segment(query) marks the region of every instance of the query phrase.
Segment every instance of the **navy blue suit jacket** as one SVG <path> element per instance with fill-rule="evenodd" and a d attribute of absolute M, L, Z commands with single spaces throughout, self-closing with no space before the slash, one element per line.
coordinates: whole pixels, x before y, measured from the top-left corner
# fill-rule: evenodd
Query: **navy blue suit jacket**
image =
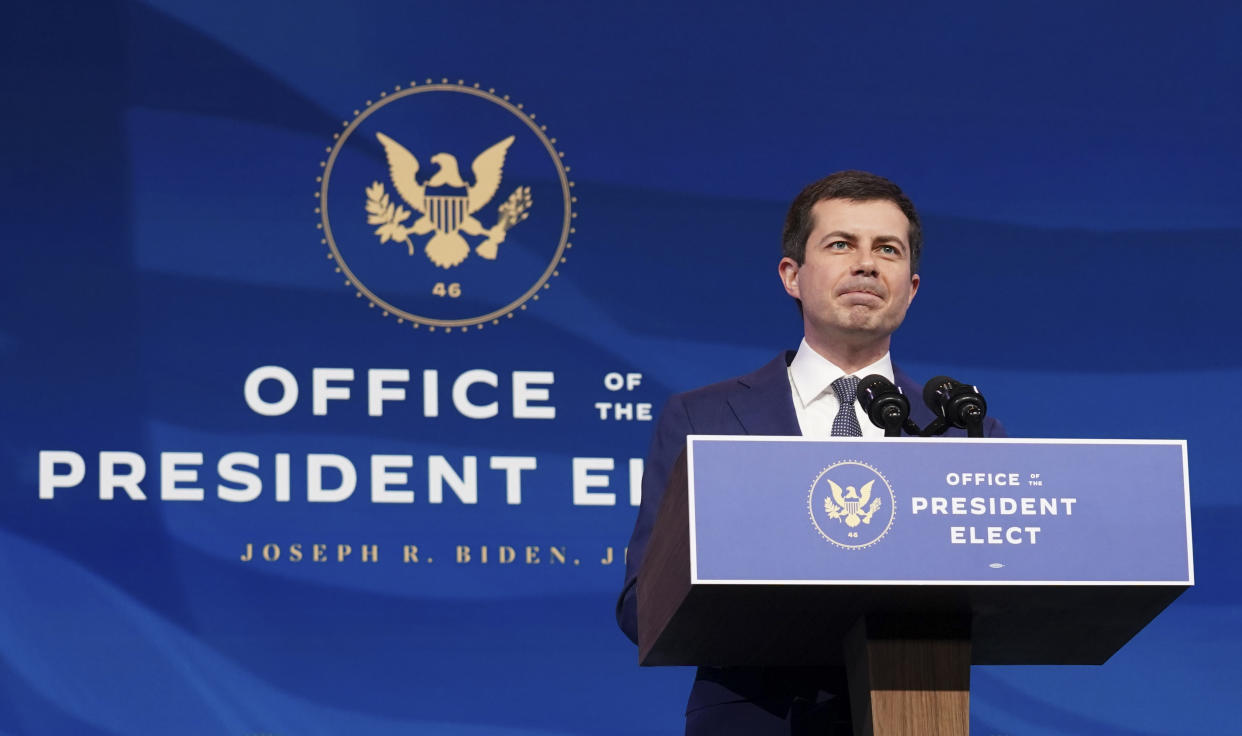
<path fill-rule="evenodd" d="M 625 583 L 616 608 L 617 621 L 627 636 L 637 644 L 637 576 L 671 470 L 689 434 L 801 436 L 786 368 L 796 353 L 788 350 L 753 373 L 670 397 L 659 418 L 643 472 L 641 506 L 628 549 Z M 843 692 L 844 676 L 840 669 L 700 668 L 687 705 L 687 711 L 710 705 L 747 700 L 774 704 L 800 695 L 817 701 Z M 922 387 L 894 366 L 895 382 L 911 400 L 911 420 L 923 427 L 935 418 L 921 402 Z M 1005 436 L 1002 427 L 992 418 L 985 421 L 986 436 Z M 949 435 L 963 436 L 962 430 L 951 430 Z"/>

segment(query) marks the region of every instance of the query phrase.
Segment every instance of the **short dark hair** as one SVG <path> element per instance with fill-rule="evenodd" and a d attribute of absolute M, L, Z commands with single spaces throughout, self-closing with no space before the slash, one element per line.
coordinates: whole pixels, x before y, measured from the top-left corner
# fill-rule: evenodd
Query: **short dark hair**
<path fill-rule="evenodd" d="M 894 203 L 909 220 L 908 239 L 910 254 L 911 274 L 917 274 L 921 257 L 922 241 L 920 220 L 912 202 L 895 183 L 883 177 L 865 171 L 848 170 L 835 173 L 806 186 L 791 203 L 785 222 L 782 235 L 782 256 L 790 258 L 799 264 L 804 263 L 807 241 L 815 225 L 812 209 L 820 200 L 843 199 L 857 202 L 864 201 L 885 200 Z"/>

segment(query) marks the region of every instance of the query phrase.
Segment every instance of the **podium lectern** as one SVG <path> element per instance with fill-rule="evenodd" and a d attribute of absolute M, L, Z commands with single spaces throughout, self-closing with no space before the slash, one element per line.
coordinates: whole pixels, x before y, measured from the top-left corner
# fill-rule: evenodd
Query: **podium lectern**
<path fill-rule="evenodd" d="M 1166 440 L 890 439 L 691 436 L 671 475 L 638 579 L 639 657 L 642 665 L 699 665 L 723 667 L 845 665 L 856 734 L 965 734 L 968 730 L 970 664 L 1102 664 L 1194 582 L 1185 441 Z"/>

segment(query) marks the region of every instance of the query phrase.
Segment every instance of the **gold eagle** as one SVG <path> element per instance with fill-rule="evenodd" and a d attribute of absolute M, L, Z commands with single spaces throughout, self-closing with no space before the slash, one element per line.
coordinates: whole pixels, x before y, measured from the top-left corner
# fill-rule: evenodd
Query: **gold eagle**
<path fill-rule="evenodd" d="M 487 228 L 473 216 L 492 199 L 499 189 L 507 151 L 516 138 L 511 135 L 490 146 L 477 156 L 470 166 L 476 182 L 470 186 L 461 179 L 457 160 L 452 154 L 440 152 L 429 159 L 440 168 L 423 185 L 415 178 L 421 166 L 415 156 L 401 144 L 379 131 L 376 135 L 385 150 L 392 184 L 403 200 L 422 216 L 407 228 L 399 223 L 409 215 L 384 203 L 383 208 L 372 208 L 378 197 L 368 188 L 370 223 L 382 225 L 376 232 L 384 242 L 390 239 L 406 242 L 413 251 L 408 235 L 434 233 L 424 248 L 426 254 L 435 265 L 446 269 L 458 265 L 469 255 L 470 247 L 460 233 L 488 236 L 475 250 L 482 258 L 494 259 L 508 229 L 525 217 L 523 211 L 529 204 L 529 189 L 525 188 L 525 202 L 514 216 L 506 216 L 503 204 L 500 218 L 494 226 Z M 382 187 L 372 185 L 379 193 Z"/>
<path fill-rule="evenodd" d="M 865 511 L 864 507 L 871 498 L 874 479 L 868 482 L 857 491 L 853 485 L 843 488 L 830 479 L 826 479 L 831 491 L 832 498 L 825 498 L 825 510 L 831 519 L 840 519 L 844 517 L 844 523 L 851 528 L 857 527 L 861 523 L 870 523 L 872 517 L 881 504 L 881 500 L 877 497 Z"/>

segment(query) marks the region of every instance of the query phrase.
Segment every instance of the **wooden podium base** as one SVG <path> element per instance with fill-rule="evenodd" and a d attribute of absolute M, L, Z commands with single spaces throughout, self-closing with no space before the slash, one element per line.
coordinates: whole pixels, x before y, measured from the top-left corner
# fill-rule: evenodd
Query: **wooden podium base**
<path fill-rule="evenodd" d="M 945 635 L 943 628 L 932 628 L 937 634 L 876 619 L 861 618 L 844 641 L 854 736 L 962 736 L 969 733 L 969 690 L 971 647 L 968 631 L 958 631 Z"/>

